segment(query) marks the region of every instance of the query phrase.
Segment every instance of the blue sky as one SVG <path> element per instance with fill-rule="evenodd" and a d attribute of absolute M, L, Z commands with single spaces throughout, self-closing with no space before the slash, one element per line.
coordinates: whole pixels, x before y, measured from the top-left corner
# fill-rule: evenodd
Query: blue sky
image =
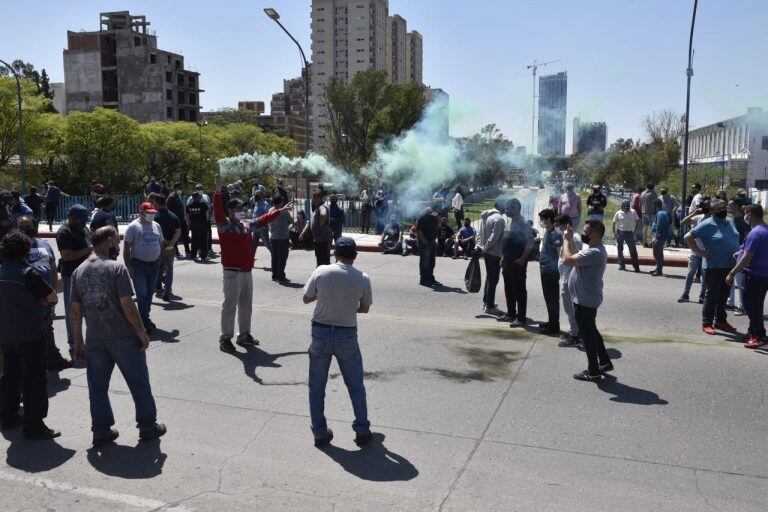
<path fill-rule="evenodd" d="M 424 34 L 424 82 L 447 91 L 452 96 L 452 135 L 470 135 L 486 123 L 495 122 L 516 144 L 530 146 L 531 75 L 525 66 L 533 61 L 562 60 L 543 69 L 543 73 L 568 71 L 567 148 L 570 152 L 572 118 L 580 113 L 583 119 L 608 122 L 608 139 L 642 136 L 641 120 L 647 113 L 666 108 L 684 111 L 687 41 L 693 0 L 390 0 L 390 13 L 398 13 L 408 20 L 408 28 Z M 203 109 L 233 106 L 241 99 L 269 101 L 272 93 L 282 88 L 282 79 L 299 75 L 300 61 L 294 46 L 262 12 L 263 7 L 277 8 L 283 21 L 310 53 L 310 0 L 139 1 L 87 0 L 66 1 L 40 0 L 36 2 L 7 2 L 3 9 L 5 23 L 0 34 L 0 59 L 21 58 L 49 71 L 52 81 L 63 81 L 62 55 L 68 30 L 97 30 L 100 11 L 125 10 L 146 15 L 159 36 L 159 47 L 184 53 L 187 66 L 202 73 Z M 768 66 L 766 62 L 768 3 L 764 0 L 701 0 L 697 19 L 691 123 L 694 127 L 743 113 L 749 105 L 768 109 Z"/>

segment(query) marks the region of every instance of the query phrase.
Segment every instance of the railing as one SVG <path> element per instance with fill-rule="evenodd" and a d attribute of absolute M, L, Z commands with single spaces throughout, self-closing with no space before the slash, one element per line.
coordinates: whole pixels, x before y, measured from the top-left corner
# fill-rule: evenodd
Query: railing
<path fill-rule="evenodd" d="M 116 206 L 114 213 L 117 218 L 118 222 L 129 222 L 138 217 L 139 208 L 144 199 L 142 195 L 119 195 L 111 197 L 115 198 Z M 96 197 L 88 196 L 70 196 L 60 198 L 58 210 L 54 220 L 59 222 L 66 219 L 69 208 L 76 204 L 80 204 L 86 207 L 90 211 L 95 207 Z"/>

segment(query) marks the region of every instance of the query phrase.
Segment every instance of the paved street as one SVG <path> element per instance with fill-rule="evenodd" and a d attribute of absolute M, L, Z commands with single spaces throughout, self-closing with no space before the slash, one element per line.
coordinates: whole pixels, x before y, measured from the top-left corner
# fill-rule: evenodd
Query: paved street
<path fill-rule="evenodd" d="M 481 314 L 481 296 L 463 291 L 464 260 L 438 259 L 436 278 L 445 285 L 435 290 L 418 286 L 417 258 L 362 253 L 357 264 L 374 280 L 374 306 L 360 322 L 360 341 L 366 366 L 369 413 L 377 440 L 362 451 L 353 444 L 351 406 L 334 362 L 327 392 L 327 415 L 336 435 L 332 447 L 321 451 L 313 447 L 308 416 L 306 380 L 309 325 L 312 307 L 301 304 L 301 286 L 315 264 L 311 253 L 291 253 L 287 274 L 296 284 L 285 287 L 270 282 L 264 248 L 257 254 L 253 327 L 261 348 L 228 355 L 218 351 L 221 266 L 177 261 L 175 293 L 183 299 L 168 306 L 157 301 L 152 313 L 158 328 L 147 356 L 160 416 L 170 431 L 159 442 L 137 443 L 132 403 L 123 379 L 115 372 L 111 394 L 121 436 L 115 445 L 91 450 L 85 369 L 69 369 L 51 383 L 49 424 L 64 433 L 56 442 L 25 442 L 17 428 L 0 439 L 6 465 L 0 468 L 0 510 L 104 511 L 191 510 L 388 510 L 505 511 L 514 510 L 761 511 L 768 502 L 767 414 L 764 379 L 768 353 L 746 351 L 735 338 L 704 338 L 699 332 L 699 304 L 677 304 L 683 269 L 669 269 L 670 277 L 656 278 L 607 268 L 605 304 L 597 317 L 616 363 L 615 376 L 598 385 L 574 381 L 570 375 L 586 366 L 582 351 L 557 347 L 558 340 L 511 328 Z M 529 270 L 529 316 L 534 322 L 545 318 L 537 266 Z M 63 318 L 55 324 L 60 346 L 65 340 Z M 746 317 L 730 318 L 741 331 L 746 327 Z"/>

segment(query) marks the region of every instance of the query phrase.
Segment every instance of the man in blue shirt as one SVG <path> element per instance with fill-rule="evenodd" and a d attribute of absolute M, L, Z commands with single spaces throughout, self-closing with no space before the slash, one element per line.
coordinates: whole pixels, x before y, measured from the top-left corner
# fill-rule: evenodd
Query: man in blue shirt
<path fill-rule="evenodd" d="M 255 251 L 258 247 L 261 239 L 263 239 L 266 248 L 271 251 L 271 248 L 269 236 L 269 229 L 267 226 L 260 228 L 257 227 L 258 223 L 251 223 L 252 228 L 253 238 L 254 255 L 255 255 Z M 253 219 L 256 219 L 263 215 L 266 215 L 270 209 L 270 205 L 264 198 L 264 193 L 259 190 L 254 195 Z"/>
<path fill-rule="evenodd" d="M 506 203 L 506 223 L 502 240 L 502 271 L 507 307 L 507 316 L 502 318 L 510 320 L 510 327 L 521 327 L 526 325 L 527 296 L 526 283 L 527 262 L 533 243 L 533 239 L 530 227 L 520 213 L 522 205 L 518 199 L 512 198 Z"/>
<path fill-rule="evenodd" d="M 668 212 L 663 207 L 663 203 L 661 198 L 657 198 L 654 203 L 657 210 L 651 229 L 652 235 L 652 245 L 654 258 L 656 262 L 656 267 L 654 271 L 650 272 L 650 276 L 663 276 L 664 257 L 663 250 L 668 240 L 670 240 L 672 235 L 671 220 Z"/>
<path fill-rule="evenodd" d="M 555 213 L 550 209 L 544 209 L 539 213 L 540 225 L 544 230 L 541 236 L 541 245 L 539 257 L 541 283 L 549 320 L 539 325 L 540 332 L 549 335 L 560 335 L 559 318 L 560 303 L 559 298 L 560 288 L 559 284 L 560 278 L 558 265 L 559 251 L 562 246 L 562 238 L 557 232 L 554 225 Z"/>
<path fill-rule="evenodd" d="M 44 197 L 45 207 L 45 216 L 49 227 L 49 231 L 52 231 L 52 225 L 56 215 L 59 203 L 60 197 L 68 197 L 68 195 L 63 192 L 57 187 L 53 181 L 49 181 L 47 184 L 48 188 Z"/>
<path fill-rule="evenodd" d="M 727 218 L 726 202 L 719 200 L 713 200 L 711 206 L 712 216 L 701 222 L 685 236 L 685 242 L 693 253 L 703 258 L 703 278 L 707 287 L 702 314 L 703 332 L 709 335 L 714 335 L 716 329 L 734 333 L 736 329 L 727 322 L 725 305 L 731 288 L 725 279 L 736 264 L 734 254 L 739 249 L 739 235 L 733 221 Z M 696 240 L 701 240 L 704 246 L 703 250 L 696 244 Z"/>
<path fill-rule="evenodd" d="M 470 218 L 463 218 L 463 228 L 459 229 L 458 240 L 458 245 L 462 250 L 464 259 L 468 259 L 474 251 L 476 243 L 476 230 L 472 227 Z"/>

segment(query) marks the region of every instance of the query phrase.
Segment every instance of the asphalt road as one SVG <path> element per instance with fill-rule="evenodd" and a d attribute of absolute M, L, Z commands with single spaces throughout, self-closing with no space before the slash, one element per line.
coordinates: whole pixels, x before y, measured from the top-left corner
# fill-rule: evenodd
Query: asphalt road
<path fill-rule="evenodd" d="M 327 392 L 327 415 L 336 435 L 332 448 L 314 449 L 309 428 L 306 381 L 311 306 L 302 305 L 300 286 L 315 265 L 311 253 L 291 253 L 287 274 L 297 284 L 286 287 L 272 283 L 264 268 L 256 268 L 253 331 L 261 347 L 229 356 L 218 350 L 221 266 L 177 261 L 175 293 L 183 299 L 169 305 L 155 303 L 152 317 L 159 327 L 147 355 L 160 417 L 170 431 L 159 442 L 137 443 L 132 401 L 119 372 L 114 375 L 111 396 L 121 436 L 115 445 L 91 450 L 86 375 L 82 367 L 64 371 L 51 385 L 50 425 L 64 432 L 55 442 L 25 442 L 17 428 L 0 438 L 6 464 L 0 467 L 0 510 L 105 511 L 355 510 L 504 511 L 514 510 L 639 511 L 764 511 L 768 502 L 768 463 L 765 377 L 766 353 L 748 351 L 732 339 L 699 335 L 699 304 L 677 304 L 683 269 L 670 269 L 670 277 L 659 278 L 607 269 L 606 302 L 597 316 L 615 361 L 615 376 L 598 385 L 574 381 L 570 375 L 586 366 L 582 351 L 557 347 L 557 340 L 509 327 L 481 314 L 481 297 L 463 291 L 464 260 L 438 259 L 436 276 L 445 286 L 435 290 L 418 286 L 417 258 L 362 253 L 357 264 L 374 280 L 374 306 L 360 321 L 359 335 L 367 373 L 369 412 L 377 440 L 361 451 L 353 443 L 351 406 L 334 362 Z M 529 316 L 534 324 L 545 316 L 537 267 L 529 267 Z M 55 324 L 60 345 L 65 341 L 63 318 Z M 267 253 L 261 247 L 257 266 L 264 267 Z M 743 331 L 746 319 L 731 319 Z"/>

